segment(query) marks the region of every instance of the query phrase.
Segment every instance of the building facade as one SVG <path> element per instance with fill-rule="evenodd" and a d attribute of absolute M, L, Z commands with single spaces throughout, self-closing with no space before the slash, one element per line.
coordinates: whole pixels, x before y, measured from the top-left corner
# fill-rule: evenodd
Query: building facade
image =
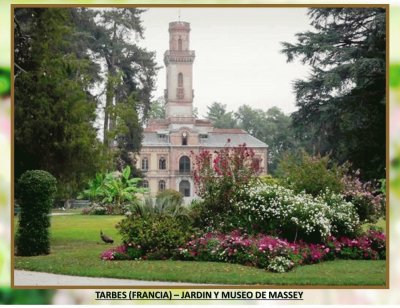
<path fill-rule="evenodd" d="M 148 187 L 153 194 L 166 189 L 173 189 L 181 192 L 185 198 L 193 198 L 195 194 L 193 178 L 191 174 L 193 154 L 197 154 L 206 148 L 212 153 L 224 147 L 230 138 L 230 146 L 236 146 L 244 143 L 255 151 L 255 156 L 260 162 L 260 166 L 265 174 L 267 170 L 267 145 L 240 129 L 216 129 L 209 120 L 197 119 L 193 116 L 193 103 L 194 95 L 192 74 L 193 63 L 195 59 L 195 52 L 190 49 L 190 23 L 178 21 L 169 23 L 169 50 L 165 51 L 164 60 L 167 73 L 165 94 L 166 108 L 166 115 L 164 119 L 149 120 L 148 126 L 144 129 L 144 133 L 141 151 L 137 160 L 137 168 L 141 169 L 145 176 L 143 186 Z"/>

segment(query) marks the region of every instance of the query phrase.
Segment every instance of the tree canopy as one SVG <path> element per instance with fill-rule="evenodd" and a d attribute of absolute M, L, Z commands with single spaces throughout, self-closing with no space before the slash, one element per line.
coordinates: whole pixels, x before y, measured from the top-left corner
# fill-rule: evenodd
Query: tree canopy
<path fill-rule="evenodd" d="M 93 79 L 90 73 L 91 63 L 77 53 L 71 51 L 73 26 L 70 10 L 60 9 L 19 9 L 15 10 L 15 159 L 15 176 L 16 180 L 24 171 L 31 169 L 43 169 L 52 173 L 57 177 L 59 184 L 59 196 L 65 196 L 78 188 L 95 169 L 102 169 L 105 165 L 103 148 L 96 138 L 97 133 L 94 128 L 96 101 L 89 91 L 92 84 Z"/>
<path fill-rule="evenodd" d="M 295 81 L 294 88 L 298 110 L 292 114 L 293 124 L 297 136 L 311 153 L 324 155 L 328 153 L 340 163 L 350 161 L 355 169 L 361 169 L 363 178 L 369 179 L 385 177 L 385 123 L 386 101 L 385 91 L 386 87 L 386 10 L 382 8 L 312 8 L 308 12 L 314 30 L 296 34 L 297 43 L 284 42 L 282 51 L 287 57 L 288 62 L 298 59 L 303 63 L 310 66 L 311 72 L 307 79 Z"/>
<path fill-rule="evenodd" d="M 117 147 L 117 166 L 121 167 L 131 160 L 128 152 L 140 150 L 142 122 L 148 116 L 156 69 L 154 54 L 138 46 L 136 41 L 144 35 L 140 17 L 143 10 L 131 8 L 94 9 L 78 8 L 16 8 L 14 18 L 15 70 L 15 178 L 28 169 L 44 169 L 56 175 L 59 185 L 60 197 L 71 197 L 94 173 L 110 167 L 110 155 Z M 100 134 L 95 127 L 103 119 L 104 147 L 99 139 Z M 114 146 L 112 151 L 107 147 Z M 105 116 L 99 118 L 99 113 Z"/>

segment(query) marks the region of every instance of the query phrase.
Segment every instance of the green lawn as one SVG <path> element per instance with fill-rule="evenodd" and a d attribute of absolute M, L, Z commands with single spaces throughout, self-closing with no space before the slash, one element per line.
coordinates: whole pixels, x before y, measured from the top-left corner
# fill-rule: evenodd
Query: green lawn
<path fill-rule="evenodd" d="M 271 273 L 261 269 L 232 264 L 205 262 L 164 261 L 102 261 L 99 257 L 100 253 L 106 249 L 112 247 L 101 242 L 99 235 L 100 229 L 115 240 L 118 244 L 120 240 L 114 225 L 123 217 L 119 216 L 95 216 L 72 215 L 68 216 L 52 216 L 52 251 L 50 255 L 33 257 L 15 257 L 15 269 L 22 269 L 84 276 L 101 277 L 126 278 L 145 280 L 172 281 L 225 284 L 302 285 L 364 285 L 385 286 L 386 261 L 359 261 L 339 260 L 299 267 L 288 273 L 281 274 Z"/>

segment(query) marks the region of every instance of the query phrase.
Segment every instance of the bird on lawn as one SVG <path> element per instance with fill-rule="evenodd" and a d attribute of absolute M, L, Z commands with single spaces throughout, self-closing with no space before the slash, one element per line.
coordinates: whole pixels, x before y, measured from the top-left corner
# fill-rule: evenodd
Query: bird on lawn
<path fill-rule="evenodd" d="M 104 234 L 103 233 L 101 229 L 100 231 L 100 236 L 103 242 L 104 241 L 106 243 L 113 243 L 114 241 L 113 239 L 108 236 Z"/>

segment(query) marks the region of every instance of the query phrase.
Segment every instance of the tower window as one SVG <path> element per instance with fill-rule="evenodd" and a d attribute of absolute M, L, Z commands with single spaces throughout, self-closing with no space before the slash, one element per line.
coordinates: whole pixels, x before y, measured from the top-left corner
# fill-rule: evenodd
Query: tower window
<path fill-rule="evenodd" d="M 179 172 L 182 173 L 189 173 L 190 171 L 190 158 L 186 156 L 182 156 L 179 161 Z"/>
<path fill-rule="evenodd" d="M 162 156 L 159 160 L 159 169 L 161 170 L 165 170 L 166 168 L 166 159 L 163 157 Z"/>
<path fill-rule="evenodd" d="M 141 165 L 142 170 L 144 171 L 148 171 L 149 167 L 148 160 L 145 156 L 142 160 Z"/>
<path fill-rule="evenodd" d="M 178 75 L 178 87 L 183 87 L 183 75 L 184 74 L 180 73 Z"/>
<path fill-rule="evenodd" d="M 143 188 L 148 188 L 149 186 L 149 182 L 147 180 L 143 180 L 142 185 Z"/>
<path fill-rule="evenodd" d="M 159 185 L 158 189 L 159 187 L 159 191 L 164 191 L 166 188 L 166 184 L 164 180 L 160 180 L 158 184 L 159 184 L 158 187 Z"/>
<path fill-rule="evenodd" d="M 182 51 L 182 40 L 179 36 L 178 43 L 178 50 L 181 51 Z"/>
<path fill-rule="evenodd" d="M 183 132 L 182 137 L 182 145 L 187 145 L 188 144 L 187 140 L 187 136 L 188 137 L 186 132 Z"/>

